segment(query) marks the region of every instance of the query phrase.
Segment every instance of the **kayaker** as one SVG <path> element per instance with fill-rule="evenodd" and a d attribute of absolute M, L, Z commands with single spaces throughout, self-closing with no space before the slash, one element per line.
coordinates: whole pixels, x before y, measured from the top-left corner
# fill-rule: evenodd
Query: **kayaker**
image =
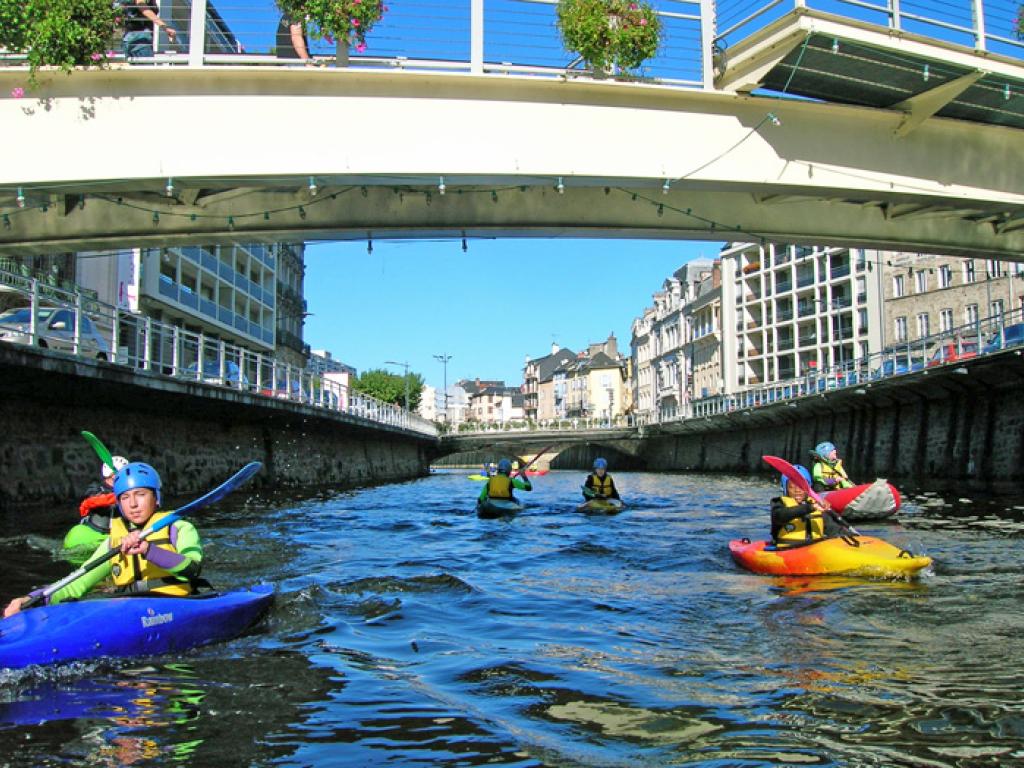
<path fill-rule="evenodd" d="M 512 464 L 509 459 L 503 458 L 497 463 L 496 474 L 490 477 L 484 486 L 479 497 L 480 503 L 492 499 L 515 500 L 513 490 L 518 489 L 532 492 L 532 485 L 528 477 L 524 475 L 511 478 Z"/>
<path fill-rule="evenodd" d="M 154 468 L 142 462 L 131 462 L 114 475 L 113 491 L 116 497 L 119 515 L 112 519 L 110 533 L 85 563 L 101 557 L 111 549 L 118 549 L 120 554 L 85 573 L 79 578 L 51 595 L 47 602 L 53 604 L 82 597 L 109 575 L 116 593 L 145 593 L 174 596 L 185 596 L 193 593 L 199 581 L 202 558 L 202 548 L 199 534 L 190 522 L 180 519 L 145 539 L 139 538 L 142 530 L 172 512 L 158 510 L 161 500 L 161 479 Z M 5 617 L 16 614 L 29 596 L 11 600 L 4 612 Z"/>
<path fill-rule="evenodd" d="M 833 443 L 826 441 L 818 444 L 811 452 L 814 463 L 812 468 L 813 484 L 813 489 L 818 492 L 835 490 L 839 488 L 847 488 L 855 486 L 847 475 L 838 454 L 836 447 Z"/>
<path fill-rule="evenodd" d="M 585 500 L 600 499 L 621 499 L 612 478 L 607 472 L 607 460 L 598 456 L 593 463 L 593 472 L 587 476 L 582 491 Z"/>
<path fill-rule="evenodd" d="M 842 535 L 846 531 L 835 519 L 827 500 L 822 507 L 808 497 L 807 492 L 796 483 L 790 482 L 789 477 L 783 476 L 781 480 L 782 496 L 771 499 L 771 533 L 774 543 L 779 546 L 796 545 L 804 544 L 821 539 Z M 810 472 L 803 465 L 795 465 L 795 468 L 810 486 L 812 480 Z"/>
<path fill-rule="evenodd" d="M 130 463 L 124 456 L 112 456 L 113 467 L 105 462 L 101 466 L 101 483 L 92 485 L 87 491 L 88 495 L 79 505 L 80 522 L 70 529 L 64 539 L 63 545 L 64 549 L 78 552 L 82 560 L 94 551 L 101 541 L 109 535 L 111 519 L 117 512 L 116 503 L 113 487 L 115 474 Z"/>

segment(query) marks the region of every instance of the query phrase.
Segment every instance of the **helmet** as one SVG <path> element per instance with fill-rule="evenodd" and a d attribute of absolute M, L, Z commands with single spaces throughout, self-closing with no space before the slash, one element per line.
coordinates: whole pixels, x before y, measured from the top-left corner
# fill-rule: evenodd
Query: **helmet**
<path fill-rule="evenodd" d="M 608 464 L 606 459 L 598 457 L 594 460 L 593 467 L 595 469 L 607 469 Z"/>
<path fill-rule="evenodd" d="M 113 467 L 104 462 L 101 467 L 101 472 L 103 479 L 110 478 L 130 463 L 124 456 L 111 456 Z"/>
<path fill-rule="evenodd" d="M 819 458 L 823 461 L 829 462 L 833 461 L 829 457 L 833 452 L 837 451 L 836 446 L 830 442 L 826 441 L 818 444 L 812 451 L 812 456 Z"/>
<path fill-rule="evenodd" d="M 807 482 L 808 487 L 811 487 L 813 481 L 810 473 L 803 465 L 795 465 L 794 467 L 798 472 Z M 790 481 L 788 477 L 784 475 L 781 480 L 781 488 L 784 495 L 788 495 L 788 486 Z"/>
<path fill-rule="evenodd" d="M 497 469 L 499 473 L 509 475 L 512 469 L 511 461 L 508 459 L 501 459 L 497 465 Z"/>
<path fill-rule="evenodd" d="M 145 463 L 139 462 L 130 462 L 114 476 L 113 492 L 118 499 L 124 492 L 137 488 L 148 488 L 154 491 L 158 506 L 161 501 L 161 481 L 159 475 L 153 467 Z"/>

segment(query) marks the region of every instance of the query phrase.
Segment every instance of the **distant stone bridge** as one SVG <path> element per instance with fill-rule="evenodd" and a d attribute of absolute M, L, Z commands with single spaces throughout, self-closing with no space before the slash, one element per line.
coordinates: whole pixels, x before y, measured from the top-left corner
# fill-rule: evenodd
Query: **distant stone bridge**
<path fill-rule="evenodd" d="M 645 462 L 640 457 L 642 442 L 642 427 L 614 427 L 601 429 L 506 431 L 446 435 L 441 438 L 438 450 L 439 457 L 462 453 L 478 455 L 481 451 L 491 454 L 495 460 L 503 456 L 513 456 L 528 461 L 541 454 L 536 463 L 539 468 L 550 468 L 558 456 L 564 454 L 570 466 L 588 465 L 595 455 L 607 455 L 618 458 L 615 465 L 642 468 Z"/>

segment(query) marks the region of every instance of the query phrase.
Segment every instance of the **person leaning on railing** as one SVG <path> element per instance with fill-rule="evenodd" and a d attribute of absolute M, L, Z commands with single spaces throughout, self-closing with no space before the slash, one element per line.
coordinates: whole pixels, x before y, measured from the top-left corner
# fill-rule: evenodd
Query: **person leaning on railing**
<path fill-rule="evenodd" d="M 169 40 L 173 43 L 177 36 L 177 31 L 159 17 L 159 8 L 154 0 L 117 0 L 117 4 L 123 13 L 124 34 L 122 40 L 122 47 L 127 58 L 151 58 L 154 54 L 154 40 L 153 25 L 164 28 Z"/>

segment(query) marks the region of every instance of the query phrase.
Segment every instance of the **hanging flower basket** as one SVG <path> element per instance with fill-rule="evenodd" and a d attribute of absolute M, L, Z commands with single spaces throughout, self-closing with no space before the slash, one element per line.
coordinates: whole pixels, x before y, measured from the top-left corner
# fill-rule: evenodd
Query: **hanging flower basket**
<path fill-rule="evenodd" d="M 296 21 L 305 20 L 309 23 L 311 36 L 331 42 L 335 40 L 347 41 L 359 52 L 366 50 L 366 37 L 375 24 L 379 22 L 388 9 L 382 0 L 276 0 L 278 7 L 285 16 Z"/>
<path fill-rule="evenodd" d="M 1014 21 L 1014 33 L 1019 40 L 1024 40 L 1024 3 L 1018 7 L 1018 13 Z"/>
<path fill-rule="evenodd" d="M 633 70 L 656 54 L 660 40 L 661 26 L 659 17 L 648 3 L 625 0 L 560 0 L 557 9 L 557 24 L 567 50 L 578 53 L 595 71 L 606 72 L 614 67 L 626 71 Z"/>

